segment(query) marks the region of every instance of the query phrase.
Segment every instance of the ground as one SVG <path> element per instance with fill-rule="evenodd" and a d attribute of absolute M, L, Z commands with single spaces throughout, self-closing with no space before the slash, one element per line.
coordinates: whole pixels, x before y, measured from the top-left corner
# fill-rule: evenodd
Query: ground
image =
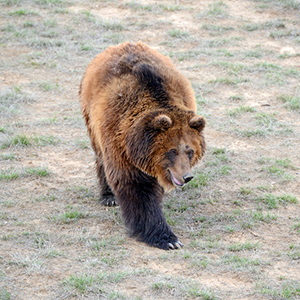
<path fill-rule="evenodd" d="M 300 2 L 291 0 L 191 1 L 156 1 L 0 0 L 0 221 L 0 299 L 271 299 L 300 299 L 300 215 L 299 208 L 300 151 L 299 94 L 300 64 Z M 164 198 L 164 211 L 169 223 L 185 246 L 182 250 L 165 251 L 147 246 L 127 237 L 119 208 L 107 208 L 100 205 L 93 155 L 79 107 L 78 92 L 80 81 L 86 67 L 92 58 L 107 47 L 125 41 L 137 42 L 141 40 L 171 58 L 175 65 L 192 83 L 198 103 L 198 112 L 207 118 L 205 133 L 208 147 L 204 160 L 195 168 L 195 179 L 182 189 L 177 189 Z"/>

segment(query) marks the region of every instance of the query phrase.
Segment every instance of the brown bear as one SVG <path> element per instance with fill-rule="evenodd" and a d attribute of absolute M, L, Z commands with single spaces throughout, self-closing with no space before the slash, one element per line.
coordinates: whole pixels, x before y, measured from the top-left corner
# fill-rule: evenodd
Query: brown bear
<path fill-rule="evenodd" d="M 193 178 L 190 168 L 201 159 L 205 150 L 205 143 L 203 135 L 205 120 L 202 116 L 196 115 L 196 103 L 193 90 L 189 81 L 177 71 L 168 58 L 140 42 L 134 44 L 127 42 L 118 46 L 110 47 L 95 57 L 88 66 L 82 80 L 79 92 L 82 110 L 96 158 L 96 167 L 101 189 L 101 199 L 103 204 L 110 205 L 119 204 L 123 215 L 124 221 L 132 236 L 150 245 L 165 249 L 181 248 L 182 244 L 174 234 L 167 223 L 162 211 L 161 203 L 164 191 L 169 191 L 176 186 L 182 186 Z"/>

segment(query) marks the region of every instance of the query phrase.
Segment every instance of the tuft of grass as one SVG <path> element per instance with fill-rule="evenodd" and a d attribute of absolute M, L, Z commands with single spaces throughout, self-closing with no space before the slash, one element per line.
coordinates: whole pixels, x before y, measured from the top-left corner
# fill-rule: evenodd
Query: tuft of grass
<path fill-rule="evenodd" d="M 300 295 L 300 285 L 298 281 L 293 282 L 293 281 L 289 282 L 284 282 L 282 286 L 274 288 L 273 286 L 266 284 L 261 283 L 256 285 L 256 289 L 263 295 L 267 295 L 273 299 L 297 299 Z"/>
<path fill-rule="evenodd" d="M 229 99 L 236 102 L 244 100 L 244 97 L 240 95 L 233 95 L 229 97 Z"/>
<path fill-rule="evenodd" d="M 227 4 L 223 1 L 217 1 L 215 0 L 211 3 L 210 3 L 208 7 L 209 7 L 208 11 L 206 11 L 206 15 L 208 16 L 220 18 L 224 18 L 228 16 L 227 8 L 228 8 Z"/>
<path fill-rule="evenodd" d="M 222 257 L 222 262 L 229 265 L 233 265 L 236 268 L 246 267 L 253 266 L 259 266 L 263 263 L 260 260 L 256 259 L 250 259 L 245 257 L 241 257 L 237 255 L 224 255 L 226 256 Z"/>
<path fill-rule="evenodd" d="M 7 142 L 3 143 L 1 147 L 3 149 L 15 146 L 22 146 L 26 147 L 31 145 L 30 138 L 27 136 L 23 134 L 21 134 L 13 137 Z"/>
<path fill-rule="evenodd" d="M 14 180 L 19 178 L 20 177 L 20 173 L 17 171 L 13 170 L 10 170 L 6 171 L 0 171 L 0 181 L 3 180 Z"/>
<path fill-rule="evenodd" d="M 221 155 L 225 154 L 226 150 L 225 148 L 213 148 L 211 152 L 213 156 L 214 155 Z"/>
<path fill-rule="evenodd" d="M 229 115 L 234 117 L 241 114 L 247 113 L 251 112 L 249 113 L 253 113 L 257 110 L 254 107 L 246 106 L 243 105 L 243 106 L 237 108 L 233 110 L 229 111 L 228 112 Z"/>
<path fill-rule="evenodd" d="M 244 31 L 248 31 L 250 32 L 255 31 L 259 29 L 259 26 L 256 24 L 248 24 L 243 26 L 242 25 L 242 29 L 246 30 Z"/>
<path fill-rule="evenodd" d="M 208 83 L 212 84 L 216 84 L 233 85 L 237 85 L 243 82 L 246 82 L 247 80 L 242 78 L 228 77 L 220 77 L 222 78 L 213 79 L 208 81 Z"/>
<path fill-rule="evenodd" d="M 285 103 L 286 103 L 286 107 L 290 110 L 294 110 L 296 111 L 300 110 L 300 97 L 297 96 L 285 95 L 284 94 L 280 96 L 277 98 Z"/>
<path fill-rule="evenodd" d="M 16 10 L 9 13 L 9 15 L 16 16 L 23 16 L 34 15 L 38 15 L 38 13 L 33 11 L 29 11 L 25 9 L 18 9 L 20 10 Z"/>
<path fill-rule="evenodd" d="M 32 176 L 41 177 L 49 176 L 51 174 L 49 170 L 47 168 L 43 167 L 39 167 L 37 168 L 27 168 L 25 169 L 25 173 Z"/>
<path fill-rule="evenodd" d="M 77 220 L 85 218 L 86 216 L 84 213 L 80 212 L 76 209 L 69 208 L 69 209 L 62 214 L 57 216 L 49 216 L 49 219 L 54 221 L 54 222 L 66 224 L 77 221 Z"/>
<path fill-rule="evenodd" d="M 38 146 L 57 145 L 58 142 L 59 144 L 59 140 L 55 137 L 51 136 L 37 136 L 29 137 L 23 134 L 19 135 L 17 135 L 13 137 L 9 140 L 1 145 L 2 150 L 3 149 L 11 147 L 16 146 L 26 147 L 34 145 Z"/>
<path fill-rule="evenodd" d="M 3 160 L 14 160 L 16 158 L 14 154 L 8 153 L 6 154 L 0 154 L 0 161 Z"/>
<path fill-rule="evenodd" d="M 202 187 L 208 185 L 209 180 L 210 182 L 210 177 L 208 173 L 198 173 L 200 174 L 196 174 L 196 175 L 193 179 L 186 187 L 189 188 L 197 188 Z"/>
<path fill-rule="evenodd" d="M 253 193 L 254 192 L 250 189 L 245 187 L 241 187 L 239 190 L 239 193 L 244 196 L 247 196 Z"/>
<path fill-rule="evenodd" d="M 60 0 L 34 0 L 36 4 L 38 4 L 44 6 L 52 7 L 63 6 L 66 1 Z"/>
<path fill-rule="evenodd" d="M 118 32 L 123 30 L 125 29 L 124 25 L 120 22 L 115 20 L 116 21 L 103 21 L 99 23 L 99 26 L 103 28 L 108 31 L 110 30 L 113 31 L 118 31 Z"/>
<path fill-rule="evenodd" d="M 10 300 L 11 298 L 11 293 L 8 292 L 5 287 L 2 287 L 0 291 L 0 299 L 3 300 Z"/>
<path fill-rule="evenodd" d="M 298 201 L 297 197 L 290 195 L 286 195 L 286 194 L 278 196 L 276 196 L 272 194 L 267 194 L 258 198 L 256 202 L 265 204 L 268 209 L 277 209 L 279 204 L 284 205 L 293 204 L 297 204 L 298 202 Z"/>
<path fill-rule="evenodd" d="M 252 217 L 254 221 L 258 221 L 267 223 L 271 223 L 273 221 L 277 220 L 277 215 L 270 214 L 269 212 L 265 213 L 264 213 L 260 211 L 257 211 L 253 213 Z"/>
<path fill-rule="evenodd" d="M 189 297 L 196 298 L 204 300 L 214 300 L 218 299 L 216 297 L 213 293 L 204 291 L 200 289 L 198 285 L 194 284 L 196 285 L 192 285 L 187 288 L 187 293 Z"/>
<path fill-rule="evenodd" d="M 84 293 L 92 286 L 95 281 L 95 278 L 89 275 L 85 274 L 80 274 L 82 275 L 71 275 L 69 278 L 64 280 L 63 283 L 65 286 L 75 288 L 78 292 L 83 294 Z"/>
<path fill-rule="evenodd" d="M 298 231 L 296 232 L 300 233 L 300 222 L 299 222 L 295 224 L 294 224 L 292 228 L 292 229 Z"/>
<path fill-rule="evenodd" d="M 173 30 L 169 30 L 167 33 L 167 35 L 173 38 L 177 38 L 181 39 L 189 37 L 189 33 L 184 31 L 182 31 L 178 29 L 171 29 Z"/>
<path fill-rule="evenodd" d="M 228 248 L 229 251 L 236 252 L 247 250 L 254 250 L 259 248 L 260 246 L 258 242 L 256 243 L 248 242 L 244 242 L 246 243 L 239 243 L 231 244 Z"/>
<path fill-rule="evenodd" d="M 11 169 L 13 170 L 8 170 L 0 171 L 0 180 L 15 180 L 21 177 L 31 176 L 42 177 L 48 176 L 51 174 L 50 171 L 43 167 L 38 167 L 36 168 L 26 168 L 23 170 L 17 170 Z"/>
<path fill-rule="evenodd" d="M 208 24 L 206 23 L 202 25 L 202 28 L 206 30 L 211 31 L 218 34 L 222 34 L 223 32 L 228 31 L 234 30 L 234 28 L 230 26 L 223 26 L 212 24 Z"/>
<path fill-rule="evenodd" d="M 32 97 L 31 97 L 24 92 L 23 92 L 19 86 L 14 86 L 9 89 L 0 91 L 0 117 L 1 115 L 4 117 L 8 117 L 12 114 L 17 113 L 17 109 L 19 105 L 24 103 L 28 104 L 33 102 L 36 100 Z"/>
<path fill-rule="evenodd" d="M 39 146 L 56 145 L 59 143 L 59 139 L 53 136 L 34 136 L 33 138 L 35 145 Z"/>
<path fill-rule="evenodd" d="M 58 90 L 59 88 L 59 84 L 50 82 L 40 82 L 39 85 L 40 90 L 47 92 L 53 90 Z"/>
<path fill-rule="evenodd" d="M 243 137 L 251 138 L 252 137 L 262 137 L 266 136 L 266 132 L 264 130 L 258 129 L 251 129 L 247 130 L 236 130 L 238 134 L 242 136 Z"/>

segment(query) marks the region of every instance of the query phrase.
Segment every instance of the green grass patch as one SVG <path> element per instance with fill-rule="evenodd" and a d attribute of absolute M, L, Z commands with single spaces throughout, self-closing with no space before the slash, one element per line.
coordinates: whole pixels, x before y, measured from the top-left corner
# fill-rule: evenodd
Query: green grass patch
<path fill-rule="evenodd" d="M 61 223 L 66 224 L 74 222 L 81 219 L 85 218 L 87 215 L 77 210 L 78 209 L 69 208 L 68 210 L 63 213 L 59 215 L 51 216 L 47 217 L 51 220 L 57 223 Z"/>
<path fill-rule="evenodd" d="M 40 167 L 36 168 L 27 168 L 25 169 L 25 173 L 31 176 L 41 177 L 45 177 L 50 175 L 51 174 L 49 170 L 47 168 L 43 167 Z"/>
<path fill-rule="evenodd" d="M 57 145 L 60 141 L 58 138 L 51 136 L 29 136 L 22 134 L 14 136 L 12 138 L 7 141 L 3 143 L 2 142 L 1 148 L 4 149 L 16 146 L 24 147 L 35 146 Z"/>
<path fill-rule="evenodd" d="M 0 180 L 15 180 L 19 178 L 20 176 L 20 172 L 13 170 L 8 170 L 4 171 L 0 171 Z"/>
<path fill-rule="evenodd" d="M 299 234 L 300 232 L 300 222 L 299 222 L 295 224 L 294 224 L 292 228 L 294 230 L 298 232 Z"/>
<path fill-rule="evenodd" d="M 240 115 L 246 113 L 253 113 L 257 110 L 254 107 L 246 106 L 243 105 L 243 106 L 237 108 L 233 110 L 228 111 L 228 113 L 230 116 L 237 117 L 235 116 Z"/>
<path fill-rule="evenodd" d="M 7 89 L 0 91 L 0 117 L 1 115 L 5 118 L 9 117 L 13 114 L 18 113 L 18 109 L 21 104 L 28 104 L 36 101 L 35 100 L 35 99 L 24 92 L 22 90 L 19 86 L 14 86 L 9 89 Z"/>
<path fill-rule="evenodd" d="M 288 95 L 282 95 L 278 97 L 278 99 L 285 103 L 287 108 L 290 110 L 295 111 L 299 111 L 300 109 L 300 97 L 296 96 Z"/>
<path fill-rule="evenodd" d="M 2 149 L 8 148 L 14 146 L 19 146 L 26 147 L 31 145 L 30 138 L 27 136 L 23 134 L 21 134 L 13 137 L 7 142 L 3 143 L 1 146 Z"/>
<path fill-rule="evenodd" d="M 209 174 L 204 172 L 205 173 L 202 173 L 196 174 L 192 181 L 185 187 L 189 188 L 197 188 L 202 187 L 208 185 L 210 178 Z"/>
<path fill-rule="evenodd" d="M 67 1 L 59 0 L 34 0 L 36 4 L 43 5 L 41 6 L 53 7 L 62 6 L 66 4 L 64 3 L 69 3 Z"/>
<path fill-rule="evenodd" d="M 7 154 L 3 153 L 5 154 L 0 154 L 0 161 L 3 160 L 1 161 L 8 160 L 15 160 L 16 156 L 14 154 L 8 153 Z"/>
<path fill-rule="evenodd" d="M 187 295 L 190 297 L 198 299 L 207 300 L 216 300 L 217 298 L 212 292 L 204 291 L 197 285 L 195 284 L 196 285 L 191 285 L 191 286 L 187 288 Z"/>
<path fill-rule="evenodd" d="M 280 205 L 297 204 L 298 202 L 298 201 L 297 197 L 290 195 L 285 195 L 276 196 L 272 194 L 266 194 L 264 195 L 259 197 L 257 200 L 258 203 L 262 203 L 269 209 L 277 209 L 279 206 Z"/>
<path fill-rule="evenodd" d="M 219 84 L 230 85 L 237 85 L 244 82 L 247 82 L 247 79 L 232 77 L 223 77 L 214 79 L 208 81 L 209 84 L 213 84 L 215 85 Z"/>
<path fill-rule="evenodd" d="M 125 272 L 120 272 L 104 273 L 106 272 L 96 275 L 92 276 L 85 273 L 83 274 L 78 274 L 72 275 L 68 278 L 63 281 L 64 286 L 68 288 L 75 288 L 81 295 L 87 292 L 101 294 L 103 293 L 107 295 L 108 291 L 103 289 L 103 284 L 115 284 L 119 282 L 125 278 L 129 274 Z M 110 295 L 113 294 L 109 291 Z"/>
<path fill-rule="evenodd" d="M 171 30 L 170 30 L 167 32 L 168 36 L 172 37 L 173 38 L 178 38 L 180 39 L 189 37 L 189 33 L 184 31 L 178 30 L 180 29 L 173 29 Z"/>
<path fill-rule="evenodd" d="M 248 242 L 244 242 L 246 243 L 239 243 L 231 244 L 228 248 L 228 250 L 234 252 L 238 252 L 246 250 L 254 250 L 259 248 L 260 246 L 258 242 L 256 243 Z"/>
<path fill-rule="evenodd" d="M 265 137 L 266 135 L 266 131 L 259 129 L 251 129 L 247 130 L 236 130 L 236 131 L 240 136 L 249 138 L 254 137 Z"/>
<path fill-rule="evenodd" d="M 20 10 L 16 10 L 9 13 L 8 14 L 12 16 L 19 16 L 17 17 L 21 16 L 36 15 L 38 15 L 38 13 L 33 11 L 29 11 L 25 9 L 18 9 Z"/>
<path fill-rule="evenodd" d="M 0 299 L 3 300 L 10 300 L 11 298 L 11 293 L 7 291 L 8 290 L 4 287 L 1 287 L 0 292 Z"/>
<path fill-rule="evenodd" d="M 226 255 L 221 259 L 222 263 L 226 264 L 231 265 L 238 269 L 246 267 L 259 266 L 263 264 L 259 259 L 253 259 L 236 255 Z"/>
<path fill-rule="evenodd" d="M 223 26 L 212 24 L 208 24 L 206 23 L 202 25 L 202 28 L 209 31 L 213 32 L 212 36 L 213 35 L 219 34 L 217 35 L 219 35 L 225 32 L 234 30 L 235 29 L 231 26 Z"/>
<path fill-rule="evenodd" d="M 244 196 L 247 196 L 252 194 L 253 192 L 250 188 L 244 187 L 242 187 L 239 189 L 239 193 Z"/>
<path fill-rule="evenodd" d="M 255 31 L 259 29 L 259 26 L 256 24 L 252 23 L 252 24 L 243 25 L 242 28 L 243 29 L 246 31 L 250 32 Z"/>
<path fill-rule="evenodd" d="M 273 299 L 298 299 L 298 296 L 300 296 L 300 283 L 297 281 L 293 281 L 289 282 L 284 282 L 281 287 L 276 287 L 266 284 L 257 284 L 256 288 L 261 294 L 266 295 L 267 295 Z"/>
<path fill-rule="evenodd" d="M 63 282 L 65 286 L 75 288 L 78 292 L 83 294 L 84 293 L 89 290 L 89 289 L 94 283 L 96 281 L 95 278 L 89 275 L 85 274 L 80 274 L 82 275 L 71 275 L 67 280 L 66 278 Z M 98 291 L 101 292 L 101 291 L 102 290 Z"/>
<path fill-rule="evenodd" d="M 204 14 L 207 16 L 218 18 L 224 18 L 228 17 L 228 13 L 227 11 L 228 7 L 226 3 L 223 1 L 218 1 L 214 0 L 213 2 L 208 5 L 208 9 Z"/>
<path fill-rule="evenodd" d="M 278 219 L 278 216 L 270 213 L 269 212 L 265 213 L 260 211 L 257 211 L 252 214 L 253 221 L 254 220 L 256 222 L 258 221 L 266 223 L 270 223 Z"/>
<path fill-rule="evenodd" d="M 31 139 L 33 139 L 35 145 L 38 146 L 39 146 L 56 145 L 61 141 L 57 138 L 53 136 L 35 136 Z"/>
<path fill-rule="evenodd" d="M 49 91 L 58 90 L 59 88 L 59 84 L 51 82 L 40 82 L 39 85 L 40 90 L 47 92 Z"/>
<path fill-rule="evenodd" d="M 18 179 L 22 177 L 26 177 L 30 176 L 41 177 L 49 176 L 51 174 L 50 171 L 43 167 L 38 167 L 36 168 L 26 168 L 22 170 L 18 169 L 6 170 L 0 171 L 0 180 L 14 180 Z"/>

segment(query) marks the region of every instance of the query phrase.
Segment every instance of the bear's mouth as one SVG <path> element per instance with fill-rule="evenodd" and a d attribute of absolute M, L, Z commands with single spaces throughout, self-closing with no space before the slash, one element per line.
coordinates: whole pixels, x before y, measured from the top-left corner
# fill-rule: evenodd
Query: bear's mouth
<path fill-rule="evenodd" d="M 184 186 L 184 183 L 181 182 L 176 179 L 176 177 L 175 177 L 170 169 L 168 169 L 169 172 L 171 176 L 172 182 L 175 186 L 180 186 L 180 187 Z"/>

